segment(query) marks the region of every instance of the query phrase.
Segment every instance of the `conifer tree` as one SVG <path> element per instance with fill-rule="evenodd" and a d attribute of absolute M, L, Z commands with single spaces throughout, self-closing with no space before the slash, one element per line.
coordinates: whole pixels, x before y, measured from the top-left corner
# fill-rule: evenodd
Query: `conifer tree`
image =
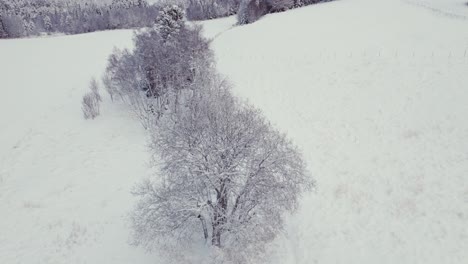
<path fill-rule="evenodd" d="M 8 36 L 8 35 L 4 26 L 3 21 L 1 15 L 0 16 L 0 38 L 7 38 Z"/>

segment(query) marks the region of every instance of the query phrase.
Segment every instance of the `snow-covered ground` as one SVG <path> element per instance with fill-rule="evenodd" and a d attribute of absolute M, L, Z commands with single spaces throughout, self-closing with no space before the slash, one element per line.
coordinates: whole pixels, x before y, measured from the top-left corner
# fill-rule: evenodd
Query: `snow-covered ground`
<path fill-rule="evenodd" d="M 125 111 L 125 107 L 108 102 L 107 97 L 102 109 L 102 115 L 93 121 L 84 121 L 81 110 L 81 97 L 85 93 L 90 78 L 101 73 L 105 66 L 107 57 L 115 46 L 127 46 L 131 44 L 131 31 L 113 31 L 76 36 L 0 41 L 0 178 L 0 263 L 11 264 L 56 263 L 150 263 L 155 258 L 127 244 L 128 233 L 125 218 L 132 204 L 131 188 L 146 172 L 146 162 L 148 158 L 145 147 L 145 133 L 139 124 Z"/>
<path fill-rule="evenodd" d="M 303 198 L 302 210 L 289 218 L 286 232 L 276 242 L 275 263 L 287 264 L 300 263 L 465 263 L 468 258 L 468 32 L 468 20 L 443 14 L 413 3 L 419 1 L 434 9 L 455 10 L 460 1 L 422 0 L 342 0 L 267 16 L 254 24 L 230 29 L 233 18 L 204 22 L 218 60 L 219 69 L 235 84 L 234 92 L 263 110 L 270 121 L 287 134 L 300 146 L 317 182 L 317 190 Z M 145 132 L 123 106 L 105 101 L 100 115 L 96 120 L 84 121 L 79 104 L 91 77 L 101 75 L 113 46 L 131 46 L 131 31 L 115 31 L 74 36 L 0 41 L 0 263 L 157 263 L 158 257 L 128 245 L 128 229 L 125 218 L 132 205 L 131 187 L 148 173 Z"/>
<path fill-rule="evenodd" d="M 404 0 L 408 3 L 425 8 L 437 14 L 454 18 L 468 20 L 468 0 Z"/>

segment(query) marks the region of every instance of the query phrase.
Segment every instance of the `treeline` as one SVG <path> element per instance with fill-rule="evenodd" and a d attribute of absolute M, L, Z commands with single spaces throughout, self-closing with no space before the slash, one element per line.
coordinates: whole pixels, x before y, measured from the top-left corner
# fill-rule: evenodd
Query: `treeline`
<path fill-rule="evenodd" d="M 239 8 L 240 4 L 242 0 L 186 0 L 184 4 L 186 8 L 187 18 L 190 20 L 204 20 L 211 19 L 228 16 L 236 14 Z"/>
<path fill-rule="evenodd" d="M 239 9 L 237 15 L 239 24 L 245 24 L 252 23 L 256 21 L 261 17 L 269 13 L 282 12 L 291 9 L 319 3 L 324 2 L 329 2 L 334 0 L 242 0 L 240 4 Z"/>
<path fill-rule="evenodd" d="M 74 34 L 91 32 L 103 30 L 116 29 L 132 28 L 149 26 L 153 24 L 161 8 L 156 5 L 150 5 L 144 0 L 114 0 L 109 4 L 83 3 L 77 3 L 70 1 L 38 0 L 0 0 L 0 38 L 17 38 L 44 34 L 57 33 Z"/>
<path fill-rule="evenodd" d="M 144 0 L 114 0 L 109 4 L 97 4 L 93 2 L 76 3 L 71 1 L 41 0 L 0 0 L 0 38 L 18 38 L 53 33 L 76 34 L 105 30 L 148 27 L 154 24 L 163 5 L 176 4 L 184 8 L 188 20 L 207 20 L 237 14 L 239 24 L 246 24 L 254 22 L 268 13 L 279 12 L 321 2 L 328 2 L 333 0 L 162 0 L 156 4 L 149 4 Z"/>
<path fill-rule="evenodd" d="M 188 20 L 206 20 L 238 14 L 238 20 L 240 24 L 245 24 L 254 22 L 264 15 L 269 13 L 280 12 L 295 8 L 301 7 L 322 2 L 328 2 L 334 0 L 178 0 L 174 0 L 171 2 L 176 2 L 180 5 L 185 7 Z"/>

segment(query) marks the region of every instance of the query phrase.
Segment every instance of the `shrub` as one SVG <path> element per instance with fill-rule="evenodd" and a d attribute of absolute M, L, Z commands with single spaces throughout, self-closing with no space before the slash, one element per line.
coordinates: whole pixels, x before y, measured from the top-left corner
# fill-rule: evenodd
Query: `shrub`
<path fill-rule="evenodd" d="M 99 115 L 100 111 L 99 101 L 96 97 L 96 96 L 93 92 L 89 92 L 83 96 L 82 103 L 82 108 L 83 114 L 85 119 L 93 119 Z"/>
<path fill-rule="evenodd" d="M 94 95 L 97 101 L 102 102 L 102 98 L 99 92 L 99 86 L 97 80 L 94 78 L 92 78 L 90 82 L 90 86 L 89 87 L 91 91 Z"/>

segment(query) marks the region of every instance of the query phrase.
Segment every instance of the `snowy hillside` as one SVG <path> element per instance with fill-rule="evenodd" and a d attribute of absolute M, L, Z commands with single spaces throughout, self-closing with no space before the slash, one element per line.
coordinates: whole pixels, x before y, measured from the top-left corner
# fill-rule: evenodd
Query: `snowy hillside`
<path fill-rule="evenodd" d="M 339 1 L 268 16 L 253 25 L 236 28 L 220 36 L 214 43 L 221 70 L 235 82 L 237 94 L 249 99 L 264 111 L 269 119 L 290 135 L 302 149 L 318 184 L 317 192 L 305 198 L 303 210 L 291 220 L 285 244 L 291 246 L 289 263 L 463 263 L 468 257 L 468 125 L 468 74 L 468 40 L 467 21 L 439 15 L 427 9 L 397 1 L 350 0 Z"/>
<path fill-rule="evenodd" d="M 453 18 L 458 19 L 468 20 L 468 1 L 464 0 L 404 0 L 408 2 L 407 3 L 422 7 L 435 13 L 445 16 Z"/>
<path fill-rule="evenodd" d="M 287 133 L 302 150 L 317 183 L 316 191 L 304 197 L 302 207 L 297 214 L 289 217 L 287 230 L 272 248 L 273 263 L 289 264 L 298 263 L 464 263 L 468 257 L 468 77 L 468 20 L 460 18 L 468 13 L 468 6 L 459 5 L 460 1 L 414 0 L 342 0 L 266 16 L 254 24 L 230 29 L 235 20 L 230 18 L 205 22 L 206 34 L 214 39 L 212 43 L 220 69 L 235 85 L 234 92 L 263 110 L 268 119 L 281 130 Z M 99 77 L 114 46 L 127 47 L 131 45 L 131 31 L 114 31 L 72 36 L 0 41 L 0 216 L 0 263 L 157 263 L 158 257 L 128 245 L 127 215 L 134 201 L 130 192 L 135 183 L 148 174 L 147 164 L 146 133 L 122 104 L 112 103 L 106 96 L 101 115 L 96 120 L 86 121 L 82 117 L 80 101 L 92 76 Z M 456 16 L 441 15 L 442 7 L 445 13 L 457 11 Z"/>

